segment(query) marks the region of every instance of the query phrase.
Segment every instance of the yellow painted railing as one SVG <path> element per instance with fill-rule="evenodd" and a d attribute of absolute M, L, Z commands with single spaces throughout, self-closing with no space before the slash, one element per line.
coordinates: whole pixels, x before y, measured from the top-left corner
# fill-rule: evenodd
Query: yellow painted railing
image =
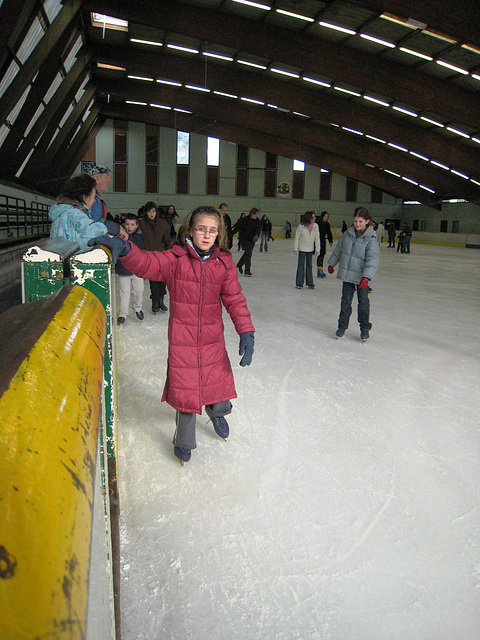
<path fill-rule="evenodd" d="M 0 317 L 0 500 L 0 636 L 1 640 L 74 639 L 85 637 L 92 517 L 93 489 L 98 428 L 101 412 L 106 321 L 105 311 L 97 298 L 83 287 L 67 285 L 53 296 L 13 308 Z"/>

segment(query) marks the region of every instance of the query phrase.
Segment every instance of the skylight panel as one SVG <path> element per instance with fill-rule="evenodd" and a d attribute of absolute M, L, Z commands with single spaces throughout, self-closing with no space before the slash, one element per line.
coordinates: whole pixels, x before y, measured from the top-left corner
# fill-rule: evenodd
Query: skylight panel
<path fill-rule="evenodd" d="M 117 18 L 96 12 L 92 12 L 92 25 L 96 27 L 107 28 L 125 31 L 129 30 L 128 29 L 128 21 Z"/>
<path fill-rule="evenodd" d="M 147 45 L 151 46 L 162 47 L 164 43 L 158 41 L 146 40 L 138 38 L 130 38 L 130 41 L 134 43 Z"/>
<path fill-rule="evenodd" d="M 299 74 L 284 70 L 285 69 L 275 68 L 273 67 L 269 70 L 275 73 L 298 79 L 300 76 Z"/>
<path fill-rule="evenodd" d="M 320 21 L 319 24 L 324 27 L 327 28 L 351 35 L 356 35 L 356 32 L 350 29 L 331 23 L 323 21 Z"/>
<path fill-rule="evenodd" d="M 168 43 L 170 44 L 167 44 L 167 48 L 168 48 L 188 53 L 194 54 L 198 54 L 200 50 L 194 49 L 194 48 L 181 45 L 177 45 L 172 43 Z"/>
<path fill-rule="evenodd" d="M 276 12 L 282 15 L 283 15 L 311 23 L 314 22 L 314 18 L 311 18 L 303 15 L 288 11 L 280 9 L 276 9 Z"/>
<path fill-rule="evenodd" d="M 464 75 L 469 75 L 468 71 L 450 63 L 440 60 L 436 60 L 436 63 L 444 67 Z"/>
<path fill-rule="evenodd" d="M 361 32 L 360 37 L 376 43 L 389 48 L 395 48 L 396 46 L 395 44 L 379 38 L 377 37 L 371 36 L 367 34 L 362 33 Z"/>
<path fill-rule="evenodd" d="M 309 77 L 305 76 L 303 76 L 303 80 L 310 83 L 329 88 L 330 86 L 331 88 L 331 83 L 330 83 Z"/>
<path fill-rule="evenodd" d="M 400 47 L 399 49 L 404 52 L 410 55 L 415 56 L 428 61 L 433 61 L 433 58 L 430 56 L 411 49 L 404 47 Z"/>
<path fill-rule="evenodd" d="M 252 1 L 254 0 L 232 0 L 232 1 L 237 3 L 268 11 L 271 10 L 271 7 L 267 5 L 257 2 Z"/>

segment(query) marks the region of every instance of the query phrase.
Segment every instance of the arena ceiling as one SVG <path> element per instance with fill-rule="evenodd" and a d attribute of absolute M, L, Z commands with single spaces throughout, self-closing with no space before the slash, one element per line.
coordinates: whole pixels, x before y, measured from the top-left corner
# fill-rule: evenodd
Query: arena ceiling
<path fill-rule="evenodd" d="M 107 118 L 135 121 L 195 132 L 292 158 L 353 178 L 405 200 L 413 200 L 434 206 L 448 198 L 480 203 L 480 4 L 459 0 L 424 0 L 423 4 L 402 0 L 196 0 L 162 0 L 154 3 L 143 0 L 24 0 L 2 0 L 0 16 L 0 177 L 53 195 L 73 171 Z M 127 23 L 111 27 L 95 19 L 95 14 L 109 15 Z"/>

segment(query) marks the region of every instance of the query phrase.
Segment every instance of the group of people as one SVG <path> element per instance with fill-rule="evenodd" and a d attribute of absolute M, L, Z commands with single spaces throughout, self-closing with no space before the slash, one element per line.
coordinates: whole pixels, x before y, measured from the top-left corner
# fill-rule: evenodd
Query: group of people
<path fill-rule="evenodd" d="M 397 252 L 406 253 L 410 254 L 410 246 L 413 233 L 412 227 L 407 223 L 405 222 L 402 227 L 402 229 L 399 234 L 397 245 Z M 395 248 L 396 230 L 395 224 L 392 220 L 387 226 L 388 240 L 389 243 L 387 248 Z"/>
<path fill-rule="evenodd" d="M 338 264 L 337 278 L 343 281 L 341 306 L 336 337 L 342 338 L 349 325 L 352 308 L 353 295 L 357 292 L 358 306 L 357 320 L 360 326 L 360 337 L 363 342 L 367 340 L 372 326 L 370 322 L 369 284 L 378 269 L 379 257 L 379 244 L 369 211 L 363 207 L 359 207 L 354 210 L 353 223 L 349 228 L 345 223 L 345 228 L 328 262 L 328 272 L 332 275 Z M 314 289 L 312 270 L 312 256 L 317 256 L 317 277 L 324 277 L 323 263 L 326 252 L 326 242 L 333 246 L 333 238 L 328 220 L 328 212 L 324 211 L 317 219 L 313 211 L 307 211 L 303 216 L 295 235 L 294 252 L 297 256 L 296 289 L 302 289 L 305 281 L 308 288 Z"/>

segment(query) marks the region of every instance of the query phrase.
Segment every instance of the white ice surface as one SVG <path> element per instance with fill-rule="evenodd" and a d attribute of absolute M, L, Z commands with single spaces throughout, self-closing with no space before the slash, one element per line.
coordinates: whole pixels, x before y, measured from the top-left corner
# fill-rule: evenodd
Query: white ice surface
<path fill-rule="evenodd" d="M 239 276 L 257 332 L 253 366 L 239 368 L 238 339 L 227 313 L 225 319 L 227 345 L 234 370 L 238 395 L 229 421 L 232 433 L 226 443 L 216 436 L 205 414 L 197 418 L 197 448 L 183 469 L 173 454 L 174 410 L 160 401 L 166 369 L 167 315 L 151 315 L 148 282 L 145 288 L 145 321 L 139 322 L 132 311 L 118 334 L 118 389 L 119 401 L 118 450 L 121 517 L 121 566 L 122 640 L 476 640 L 480 637 L 479 364 L 479 297 L 480 251 L 412 244 L 412 255 L 402 255 L 382 244 L 379 270 L 371 294 L 371 339 L 360 343 L 355 304 L 350 327 L 342 340 L 334 339 L 342 286 L 335 276 L 315 280 L 316 290 L 294 289 L 296 263 L 292 242 L 277 238 L 266 253 L 254 252 L 251 279 Z"/>

